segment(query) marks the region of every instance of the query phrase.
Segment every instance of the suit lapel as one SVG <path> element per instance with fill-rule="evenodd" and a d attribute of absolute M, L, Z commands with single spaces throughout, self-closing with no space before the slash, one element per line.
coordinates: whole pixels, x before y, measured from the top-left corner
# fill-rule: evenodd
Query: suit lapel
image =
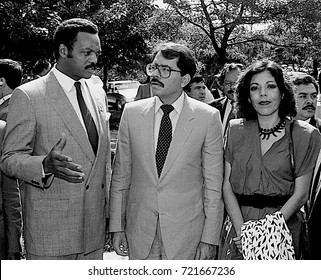
<path fill-rule="evenodd" d="M 147 163 L 151 170 L 155 178 L 159 178 L 157 173 L 155 156 L 154 139 L 154 131 L 155 109 L 155 98 L 151 98 L 150 100 L 151 100 L 145 107 L 142 112 L 142 116 L 143 120 L 140 123 L 140 132 L 142 143 L 143 150 L 144 150 L 147 161 Z"/>
<path fill-rule="evenodd" d="M 164 177 L 171 167 L 184 146 L 186 141 L 192 130 L 193 126 L 192 121 L 194 118 L 194 112 L 190 102 L 188 101 L 189 97 L 185 97 L 183 108 L 178 120 L 176 127 L 168 153 L 166 159 L 160 178 L 160 181 Z"/>
<path fill-rule="evenodd" d="M 102 104 L 103 100 L 99 100 L 100 93 L 103 89 L 101 84 L 96 84 L 91 79 L 86 81 L 90 95 L 94 105 L 94 110 L 97 117 L 97 129 L 99 137 L 98 147 L 97 152 L 92 169 L 94 171 L 97 164 L 102 164 L 100 160 L 101 156 L 104 157 L 106 153 L 110 153 L 109 144 L 110 146 L 109 139 L 109 133 L 108 129 L 105 124 L 107 115 L 106 116 L 107 108 L 107 104 Z M 94 172 L 90 172 L 89 176 L 86 178 L 88 183 L 94 175 Z"/>
<path fill-rule="evenodd" d="M 224 118 L 224 117 L 227 106 L 228 100 L 228 98 L 226 97 L 222 105 L 222 109 L 220 113 L 221 113 L 221 117 L 222 123 Z"/>
<path fill-rule="evenodd" d="M 73 107 L 61 86 L 52 72 L 51 72 L 48 78 L 49 79 L 47 88 L 49 103 L 57 112 L 58 115 L 61 119 L 70 133 L 91 162 L 95 161 L 95 156 L 91 148 L 91 145 L 88 139 L 87 134 L 80 122 L 76 113 Z"/>

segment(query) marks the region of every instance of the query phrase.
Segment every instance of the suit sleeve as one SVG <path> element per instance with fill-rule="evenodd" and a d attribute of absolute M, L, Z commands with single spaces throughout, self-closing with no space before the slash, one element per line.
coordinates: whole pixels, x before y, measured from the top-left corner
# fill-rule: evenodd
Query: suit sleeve
<path fill-rule="evenodd" d="M 125 106 L 125 108 L 121 118 L 118 135 L 118 140 L 117 144 L 116 155 L 114 163 L 111 183 L 110 198 L 110 232 L 125 231 L 125 220 L 127 200 L 128 195 L 130 186 L 131 178 L 131 147 L 128 123 L 128 111 Z"/>
<path fill-rule="evenodd" d="M 14 91 L 9 104 L 9 112 L 8 114 L 6 131 L 3 144 L 3 152 L 1 160 L 1 168 L 6 175 L 20 179 L 38 187 L 43 187 L 42 176 L 42 162 L 46 155 L 40 156 L 33 156 L 36 134 L 36 118 L 34 109 L 31 101 L 27 94 L 18 88 Z"/>
<path fill-rule="evenodd" d="M 222 125 L 220 119 L 219 113 L 216 109 L 209 123 L 205 140 L 202 150 L 202 159 L 204 183 L 204 203 L 205 221 L 201 241 L 209 244 L 218 245 L 219 241 L 219 238 L 223 221 L 223 209 L 224 211 L 222 195 L 223 171 L 223 148 Z"/>
<path fill-rule="evenodd" d="M 5 223 L 5 230 L 7 241 L 7 252 L 12 253 L 21 252 L 21 248 L 20 241 L 22 226 L 22 221 L 20 193 L 18 184 L 17 180 L 8 177 L 2 174 L 2 183 L 1 181 L 2 186 L 3 206 L 4 217 Z"/>

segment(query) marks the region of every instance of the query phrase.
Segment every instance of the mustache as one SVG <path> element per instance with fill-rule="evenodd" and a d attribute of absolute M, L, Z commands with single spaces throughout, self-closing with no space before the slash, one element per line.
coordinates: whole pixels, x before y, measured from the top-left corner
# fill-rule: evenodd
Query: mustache
<path fill-rule="evenodd" d="M 157 84 L 163 87 L 164 87 L 164 84 L 156 78 L 155 77 L 151 79 L 151 84 Z"/>
<path fill-rule="evenodd" d="M 311 105 L 308 105 L 302 108 L 304 110 L 308 109 L 312 109 L 315 110 L 316 109 L 315 106 Z"/>
<path fill-rule="evenodd" d="M 84 68 L 86 69 L 91 68 L 96 68 L 96 64 L 94 63 L 92 63 L 88 65 Z"/>

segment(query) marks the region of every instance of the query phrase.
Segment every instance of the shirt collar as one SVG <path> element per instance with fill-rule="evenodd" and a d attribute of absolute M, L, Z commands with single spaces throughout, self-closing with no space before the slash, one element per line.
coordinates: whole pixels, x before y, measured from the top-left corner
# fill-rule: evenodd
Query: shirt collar
<path fill-rule="evenodd" d="M 175 111 L 179 114 L 180 114 L 182 110 L 185 97 L 185 92 L 183 92 L 180 96 L 175 102 L 171 104 L 174 108 Z M 162 101 L 160 100 L 158 96 L 156 96 L 155 111 L 155 115 L 160 109 L 161 105 L 163 105 Z"/>
<path fill-rule="evenodd" d="M 53 68 L 53 71 L 58 81 L 66 93 L 69 93 L 73 88 L 76 81 L 71 78 L 60 71 L 56 68 L 56 64 Z M 85 79 L 80 79 L 79 82 L 81 82 L 84 86 L 83 82 L 84 84 Z"/>

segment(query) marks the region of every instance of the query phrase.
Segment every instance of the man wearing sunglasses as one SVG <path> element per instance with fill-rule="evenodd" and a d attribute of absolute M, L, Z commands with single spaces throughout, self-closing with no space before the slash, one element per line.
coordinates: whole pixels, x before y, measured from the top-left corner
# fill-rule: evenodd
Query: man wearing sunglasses
<path fill-rule="evenodd" d="M 182 90 L 189 83 L 196 71 L 196 64 L 190 50 L 185 45 L 170 43 L 159 45 L 154 54 L 153 62 L 146 67 L 147 73 L 151 78 L 151 85 L 154 97 L 126 104 L 120 124 L 118 142 L 111 186 L 110 229 L 113 234 L 113 243 L 116 253 L 123 256 L 129 255 L 129 259 L 152 259 L 156 260 L 177 259 L 212 259 L 216 257 L 223 216 L 223 205 L 221 192 L 223 169 L 222 127 L 218 110 L 189 97 Z"/>

